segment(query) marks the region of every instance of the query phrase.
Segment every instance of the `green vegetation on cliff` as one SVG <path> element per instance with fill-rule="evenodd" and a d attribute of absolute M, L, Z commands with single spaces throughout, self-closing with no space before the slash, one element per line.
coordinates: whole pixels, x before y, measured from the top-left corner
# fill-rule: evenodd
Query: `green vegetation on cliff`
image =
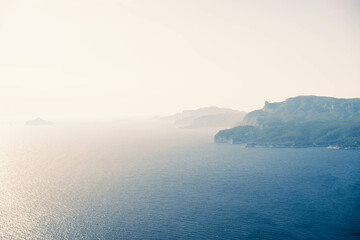
<path fill-rule="evenodd" d="M 319 147 L 336 146 L 344 148 L 355 148 L 360 147 L 360 122 L 333 122 L 329 123 L 317 122 L 307 122 L 305 123 L 281 123 L 266 125 L 261 128 L 253 126 L 239 126 L 232 129 L 222 130 L 215 136 L 215 141 L 219 143 L 248 144 L 248 146 L 284 147 Z"/>
<path fill-rule="evenodd" d="M 215 142 L 221 143 L 244 144 L 248 146 L 281 147 L 320 147 L 335 146 L 345 148 L 360 148 L 360 99 L 340 99 L 324 97 L 306 96 L 292 98 L 280 103 L 266 103 L 263 109 L 251 112 L 246 115 L 240 126 L 230 129 L 219 131 L 215 137 Z"/>

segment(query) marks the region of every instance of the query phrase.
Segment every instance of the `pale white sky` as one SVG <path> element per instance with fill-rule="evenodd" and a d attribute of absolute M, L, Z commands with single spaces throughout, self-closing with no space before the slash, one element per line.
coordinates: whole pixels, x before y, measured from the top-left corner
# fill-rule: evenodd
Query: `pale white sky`
<path fill-rule="evenodd" d="M 351 98 L 360 96 L 360 1 L 302 0 L 297 1 L 277 0 L 247 0 L 96 0 L 0 0 L 0 118 L 15 117 L 92 116 L 165 115 L 183 110 L 215 105 L 248 111 L 263 107 L 264 100 L 281 101 L 296 95 L 318 95 Z"/>

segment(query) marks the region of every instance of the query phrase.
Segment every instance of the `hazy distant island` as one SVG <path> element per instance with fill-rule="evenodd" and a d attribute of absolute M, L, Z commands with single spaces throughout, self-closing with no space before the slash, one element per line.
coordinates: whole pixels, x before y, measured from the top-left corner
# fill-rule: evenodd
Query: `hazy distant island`
<path fill-rule="evenodd" d="M 360 98 L 348 99 L 341 99 L 329 97 L 309 96 L 300 96 L 291 98 L 282 102 L 272 103 L 266 102 L 262 109 L 248 113 L 237 127 L 219 131 L 215 136 L 215 143 L 245 144 L 248 147 L 325 147 L 337 149 L 338 148 L 360 148 Z"/>
<path fill-rule="evenodd" d="M 161 118 L 164 120 L 172 121 L 175 126 L 182 128 L 221 128 L 232 127 L 238 125 L 243 119 L 246 114 L 246 112 L 239 111 L 227 108 L 221 108 L 212 106 L 214 107 L 209 107 L 201 108 L 194 110 L 186 110 L 180 113 L 165 117 Z"/>
<path fill-rule="evenodd" d="M 25 122 L 25 126 L 38 126 L 49 125 L 53 124 L 53 122 L 44 120 L 45 119 L 39 118 L 35 118 L 37 119 L 30 120 Z"/>

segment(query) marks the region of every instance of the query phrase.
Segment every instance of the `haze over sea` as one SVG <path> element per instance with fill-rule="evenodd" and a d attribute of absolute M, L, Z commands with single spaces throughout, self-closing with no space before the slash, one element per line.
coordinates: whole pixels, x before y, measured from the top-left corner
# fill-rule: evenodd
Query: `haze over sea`
<path fill-rule="evenodd" d="M 0 128 L 0 239 L 275 239 L 307 239 L 348 240 L 360 238 L 360 150 L 331 150 L 324 148 L 245 148 L 239 145 L 213 144 L 214 131 L 177 129 L 156 122 L 130 121 L 107 123 L 71 124 L 56 124 L 48 126 L 30 127 L 15 124 Z"/>

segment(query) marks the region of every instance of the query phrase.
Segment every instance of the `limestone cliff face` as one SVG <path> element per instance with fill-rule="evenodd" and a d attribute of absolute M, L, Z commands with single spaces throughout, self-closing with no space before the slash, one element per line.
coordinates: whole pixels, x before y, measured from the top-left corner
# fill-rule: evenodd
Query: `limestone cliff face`
<path fill-rule="evenodd" d="M 250 112 L 244 118 L 240 125 L 251 125 L 258 126 L 270 122 L 296 122 L 319 121 L 360 121 L 360 98 L 348 99 L 341 99 L 328 97 L 310 96 L 297 96 L 299 97 L 289 98 L 282 102 L 274 103 L 265 102 L 264 106 L 262 109 Z"/>
<path fill-rule="evenodd" d="M 305 147 L 314 146 L 339 146 L 345 148 L 360 148 L 360 99 L 340 99 L 328 97 L 306 96 L 301 96 L 290 98 L 283 102 L 273 103 L 266 102 L 263 108 L 259 110 L 253 111 L 247 114 L 239 126 L 231 129 L 222 130 L 217 133 L 215 137 L 215 142 L 247 144 L 251 146 Z"/>

